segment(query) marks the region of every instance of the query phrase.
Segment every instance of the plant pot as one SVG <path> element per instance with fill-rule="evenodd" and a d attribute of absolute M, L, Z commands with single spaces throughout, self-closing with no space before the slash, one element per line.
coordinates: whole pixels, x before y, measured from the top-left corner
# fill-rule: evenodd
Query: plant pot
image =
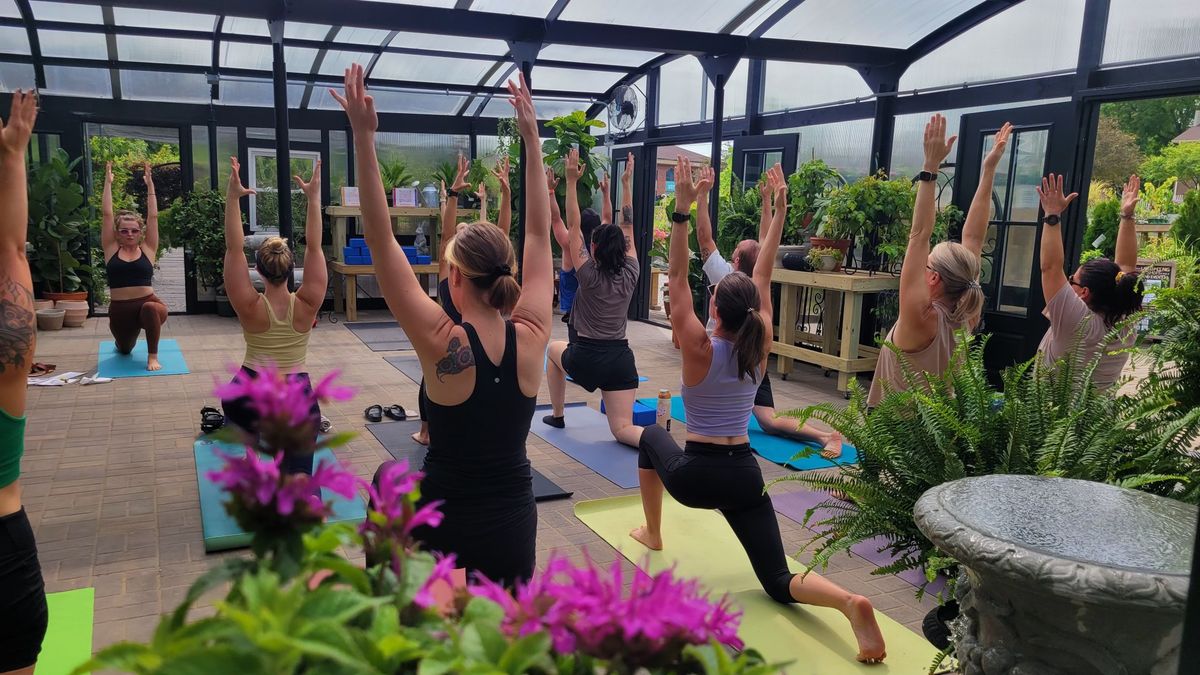
<path fill-rule="evenodd" d="M 847 260 L 851 244 L 851 240 L 847 239 L 832 239 L 815 236 L 811 238 L 810 243 L 813 248 L 832 248 L 838 250 L 842 255 L 836 266 L 830 271 L 839 271 L 841 268 L 841 260 Z"/>
<path fill-rule="evenodd" d="M 41 309 L 36 311 L 38 329 L 44 331 L 50 331 L 59 330 L 64 326 L 65 310 L 57 309 Z"/>
<path fill-rule="evenodd" d="M 87 291 L 76 291 L 74 292 L 43 292 L 43 299 L 55 301 L 87 301 Z"/>
<path fill-rule="evenodd" d="M 87 318 L 89 308 L 87 302 L 63 300 L 56 302 L 56 309 L 60 309 L 65 311 L 65 316 L 62 324 L 67 327 L 79 327 L 83 326 Z"/>
<path fill-rule="evenodd" d="M 837 256 L 829 255 L 822 255 L 820 258 L 820 271 L 825 272 L 832 272 L 837 270 L 840 266 L 840 260 Z"/>
<path fill-rule="evenodd" d="M 810 247 L 805 245 L 782 245 L 778 247 L 774 264 L 774 268 L 783 268 L 783 259 L 785 255 L 792 254 L 798 254 L 802 257 L 806 254 Z"/>
<path fill-rule="evenodd" d="M 43 299 L 38 299 L 34 301 L 34 307 L 35 311 L 38 311 L 46 309 L 53 309 L 55 304 L 53 300 Z"/>
<path fill-rule="evenodd" d="M 216 304 L 218 316 L 225 317 L 235 317 L 236 313 L 232 307 L 227 295 L 223 292 L 218 292 L 216 295 Z"/>

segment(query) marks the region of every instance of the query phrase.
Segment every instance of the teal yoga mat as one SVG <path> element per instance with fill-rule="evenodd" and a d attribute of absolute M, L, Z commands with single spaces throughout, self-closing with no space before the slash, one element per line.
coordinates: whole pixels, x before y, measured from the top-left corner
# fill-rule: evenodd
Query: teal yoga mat
<path fill-rule="evenodd" d="M 101 342 L 99 348 L 98 377 L 117 378 L 188 374 L 190 372 L 176 339 L 162 339 L 159 343 L 158 357 L 163 369 L 151 372 L 146 370 L 147 349 L 145 340 L 139 340 L 131 354 L 124 355 L 117 352 L 113 341 Z"/>
<path fill-rule="evenodd" d="M 842 456 L 836 460 L 826 460 L 818 454 L 798 459 L 796 455 L 810 448 L 820 449 L 820 445 L 792 440 L 765 433 L 752 415 L 749 422 L 750 445 L 755 452 L 769 461 L 795 470 L 805 470 L 829 468 L 837 464 L 851 464 L 857 462 L 857 450 L 853 446 L 843 443 Z M 672 418 L 686 424 L 686 416 L 681 396 L 672 397 Z M 645 398 L 638 401 L 653 407 L 657 407 L 657 399 Z"/>
<path fill-rule="evenodd" d="M 219 470 L 224 462 L 216 453 L 218 449 L 227 454 L 241 454 L 246 450 L 243 446 L 212 441 L 202 437 L 194 443 L 194 456 L 196 464 L 204 542 L 206 553 L 244 547 L 250 544 L 251 536 L 242 530 L 227 512 L 224 505 L 225 495 L 221 488 L 204 476 L 208 471 Z M 326 521 L 330 523 L 345 522 L 361 522 L 365 517 L 365 506 L 359 496 L 347 499 L 328 491 L 324 491 L 324 499 L 333 501 L 333 515 Z M 332 451 L 324 449 L 316 453 L 314 460 L 314 469 L 322 460 L 336 461 Z"/>

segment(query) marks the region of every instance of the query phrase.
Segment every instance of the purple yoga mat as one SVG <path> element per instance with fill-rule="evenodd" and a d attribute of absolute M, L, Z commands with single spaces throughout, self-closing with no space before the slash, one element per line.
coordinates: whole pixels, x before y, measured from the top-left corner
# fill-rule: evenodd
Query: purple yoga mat
<path fill-rule="evenodd" d="M 803 489 L 791 492 L 771 494 L 772 500 L 776 511 L 798 523 L 803 524 L 806 512 L 829 498 L 827 494 Z M 878 567 L 893 563 L 898 559 L 888 551 L 879 549 L 888 543 L 881 536 L 852 545 L 849 551 Z M 897 573 L 897 577 L 919 588 L 925 582 L 924 573 L 915 569 Z M 946 584 L 946 578 L 941 575 L 925 587 L 925 592 L 935 595 L 943 591 Z M 828 517 L 827 513 L 818 509 L 807 527 L 818 530 L 814 523 Z"/>

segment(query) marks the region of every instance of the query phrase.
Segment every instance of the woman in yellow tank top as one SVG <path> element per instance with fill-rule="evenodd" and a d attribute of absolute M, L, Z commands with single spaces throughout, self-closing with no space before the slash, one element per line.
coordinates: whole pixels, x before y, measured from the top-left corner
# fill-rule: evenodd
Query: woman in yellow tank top
<path fill-rule="evenodd" d="M 293 177 L 307 197 L 306 246 L 303 283 L 294 294 L 287 287 L 294 268 L 294 257 L 286 241 L 279 237 L 272 237 L 263 242 L 256 254 L 256 269 L 264 280 L 265 292 L 260 293 L 252 286 L 245 254 L 239 199 L 255 192 L 244 187 L 239 176 L 240 166 L 236 158 L 231 158 L 232 169 L 228 185 L 225 219 L 226 253 L 224 263 L 224 287 L 241 324 L 246 344 L 246 351 L 238 378 L 254 378 L 263 367 L 273 367 L 308 384 L 309 378 L 305 365 L 309 337 L 327 289 L 327 269 L 321 245 L 322 227 L 320 204 L 320 160 L 316 163 L 310 180 L 306 183 L 298 176 Z M 252 435 L 257 435 L 258 415 L 245 397 L 221 401 L 226 419 Z M 285 456 L 283 470 L 288 473 L 312 473 L 312 456 Z M 319 428 L 320 408 L 315 402 L 311 411 L 314 418 L 313 428 Z"/>

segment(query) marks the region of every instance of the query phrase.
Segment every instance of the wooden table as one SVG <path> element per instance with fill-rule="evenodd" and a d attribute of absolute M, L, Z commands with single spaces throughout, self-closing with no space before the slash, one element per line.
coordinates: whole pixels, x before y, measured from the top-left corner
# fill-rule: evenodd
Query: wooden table
<path fill-rule="evenodd" d="M 393 231 L 398 234 L 415 235 L 416 227 L 404 227 L 403 222 L 408 219 L 431 219 L 433 226 L 426 235 L 429 239 L 429 246 L 435 261 L 438 249 L 438 241 L 440 234 L 440 209 L 420 207 L 390 207 L 388 211 L 393 221 Z M 350 234 L 349 219 L 361 219 L 361 208 L 357 206 L 330 206 L 325 208 L 325 214 L 331 218 L 331 235 L 332 249 L 329 253 L 329 260 L 342 260 L 343 247 L 347 245 Z M 479 210 L 459 208 L 456 217 L 464 218 L 469 221 L 478 219 Z"/>
<path fill-rule="evenodd" d="M 650 287 L 650 309 L 656 311 L 661 309 L 659 288 L 660 278 L 667 272 L 651 266 Z"/>
<path fill-rule="evenodd" d="M 357 275 L 372 275 L 376 273 L 373 265 L 348 265 L 341 261 L 332 260 L 327 263 L 331 274 L 336 274 L 342 276 L 342 283 L 333 283 L 334 307 L 335 312 L 345 311 L 346 320 L 352 322 L 357 320 L 356 304 L 357 298 Z M 416 264 L 410 265 L 427 289 L 429 284 L 429 276 L 436 276 L 438 272 L 438 263 L 420 265 Z"/>
<path fill-rule="evenodd" d="M 859 372 L 872 372 L 876 367 L 879 352 L 877 348 L 860 345 L 861 318 L 864 298 L 866 294 L 899 289 L 899 277 L 886 274 L 869 275 L 862 272 L 850 275 L 844 273 L 804 272 L 774 268 L 771 282 L 781 284 L 781 294 L 779 311 L 780 325 L 771 351 L 778 356 L 776 368 L 784 379 L 792 369 L 794 360 L 800 360 L 839 373 L 837 387 L 843 393 L 848 392 L 850 376 Z M 823 309 L 823 331 L 820 350 L 796 346 L 796 325 L 799 295 L 802 287 L 825 290 Z M 840 340 L 837 330 L 840 318 Z"/>

